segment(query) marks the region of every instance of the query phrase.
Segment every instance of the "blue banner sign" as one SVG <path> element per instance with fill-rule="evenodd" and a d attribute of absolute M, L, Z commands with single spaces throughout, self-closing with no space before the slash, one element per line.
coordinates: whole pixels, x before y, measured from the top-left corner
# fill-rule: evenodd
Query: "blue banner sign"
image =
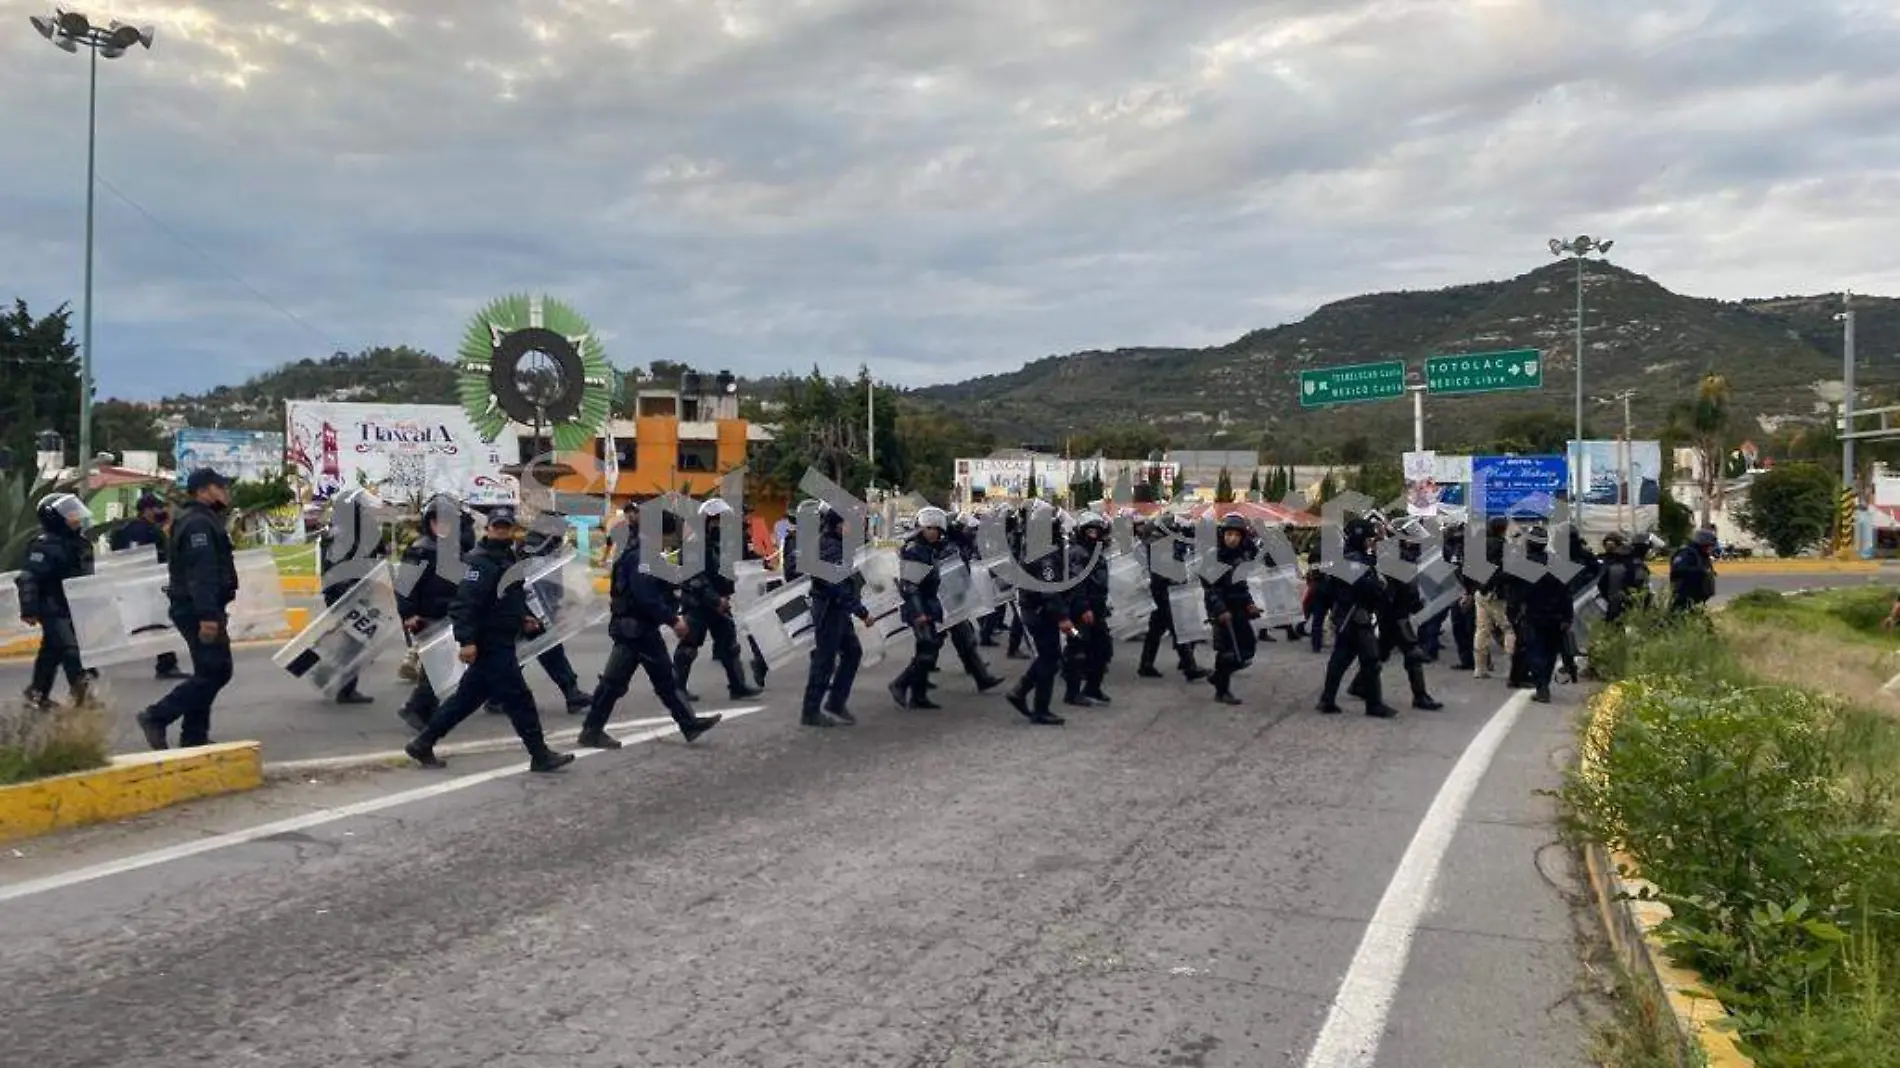
<path fill-rule="evenodd" d="M 1564 493 L 1568 480 L 1568 464 L 1564 455 L 1552 456 L 1477 456 L 1472 459 L 1471 508 L 1489 517 L 1503 516 L 1515 519 L 1549 518 L 1556 498 Z"/>

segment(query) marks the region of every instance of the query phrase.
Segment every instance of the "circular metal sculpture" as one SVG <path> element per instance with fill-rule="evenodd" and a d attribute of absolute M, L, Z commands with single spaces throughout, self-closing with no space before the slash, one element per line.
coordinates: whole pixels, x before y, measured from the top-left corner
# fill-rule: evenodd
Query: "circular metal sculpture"
<path fill-rule="evenodd" d="M 555 450 L 581 450 L 607 421 L 618 380 L 589 324 L 571 307 L 549 297 L 507 296 L 493 301 L 470 322 L 458 354 L 458 398 L 482 438 L 492 442 L 511 420 L 550 432 Z"/>

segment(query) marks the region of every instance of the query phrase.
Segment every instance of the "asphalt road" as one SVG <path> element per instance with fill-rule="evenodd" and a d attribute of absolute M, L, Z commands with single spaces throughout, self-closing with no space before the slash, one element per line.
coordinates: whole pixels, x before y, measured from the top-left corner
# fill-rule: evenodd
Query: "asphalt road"
<path fill-rule="evenodd" d="M 946 656 L 940 712 L 901 712 L 882 693 L 895 663 L 873 670 L 854 702 L 863 724 L 827 732 L 798 728 L 791 682 L 774 678 L 761 708 L 688 747 L 673 736 L 587 757 L 557 776 L 518 775 L 519 755 L 457 760 L 448 772 L 385 771 L 306 796 L 279 784 L 196 828 L 182 809 L 152 831 L 0 856 L 0 1019 L 7 1020 L 7 1062 L 40 1066 L 383 1065 L 506 1068 L 689 1065 L 1557 1066 L 1589 1064 L 1577 938 L 1591 923 L 1539 791 L 1559 782 L 1577 692 L 1561 687 L 1557 706 L 1513 705 L 1501 685 L 1434 668 L 1432 683 L 1449 708 L 1387 721 L 1314 713 L 1319 657 L 1278 643 L 1241 680 L 1242 708 L 1213 705 L 1206 685 L 1133 678 L 1133 647 L 1118 645 L 1112 707 L 1074 712 L 1065 728 L 1029 727 L 994 694 L 977 697 Z M 285 803 L 305 821 L 179 857 L 136 852 L 258 822 Z M 1325 1027 L 1332 1050 L 1382 1035 L 1377 1060 L 1310 1056 Z M 1498 733 L 1509 726 L 1488 766 L 1460 758 Z M 353 815 L 322 806 L 367 799 Z M 78 863 L 116 865 L 61 878 Z"/>
<path fill-rule="evenodd" d="M 214 739 L 260 741 L 268 763 L 293 763 L 399 750 L 413 735 L 395 716 L 410 687 L 396 677 L 395 657 L 377 662 L 366 674 L 361 688 L 377 700 L 371 705 L 339 706 L 324 700 L 313 687 L 292 677 L 270 662 L 274 648 L 239 649 L 235 679 L 220 697 L 213 723 Z M 105 669 L 106 697 L 113 714 L 115 752 L 143 751 L 144 745 L 133 718 L 172 684 L 155 680 L 145 663 Z M 1819 586 L 1895 582 L 1893 574 L 1840 574 L 1726 576 L 1720 583 L 1718 602 L 1752 587 L 1792 590 Z M 530 664 L 527 673 L 550 732 L 577 729 L 579 719 L 567 715 L 558 691 L 539 667 Z M 609 650 L 605 636 L 596 632 L 577 637 L 567 648 L 585 689 L 592 687 Z M 452 743 L 489 742 L 513 738 L 504 717 L 479 713 L 455 732 Z M 720 699 L 725 690 L 708 652 L 694 669 L 694 691 Z M 17 661 L 0 664 L 0 699 L 9 699 L 27 686 L 27 665 Z M 661 716 L 642 678 L 623 702 L 624 716 Z M 791 665 L 789 672 L 768 678 L 769 688 L 782 699 L 788 687 L 802 686 L 802 665 Z M 988 651 L 999 670 L 1007 667 L 999 649 Z M 64 697 L 64 682 L 56 684 L 55 696 Z"/>

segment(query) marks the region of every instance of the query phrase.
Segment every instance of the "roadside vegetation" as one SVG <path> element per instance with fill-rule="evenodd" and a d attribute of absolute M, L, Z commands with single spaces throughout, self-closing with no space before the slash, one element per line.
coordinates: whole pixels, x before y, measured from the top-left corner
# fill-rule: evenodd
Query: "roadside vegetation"
<path fill-rule="evenodd" d="M 9 785 L 79 771 L 91 770 L 107 765 L 110 751 L 110 728 L 105 710 L 94 705 L 40 711 L 16 701 L 0 707 L 0 785 Z"/>
<path fill-rule="evenodd" d="M 1748 594 L 1714 619 L 1639 614 L 1624 628 L 1594 635 L 1593 668 L 1619 689 L 1597 699 L 1609 721 L 1583 741 L 1595 755 L 1597 775 L 1572 774 L 1563 791 L 1572 829 L 1628 854 L 1674 912 L 1661 932 L 1677 962 L 1695 969 L 1729 1010 L 1737 1040 L 1762 1068 L 1900 1068 L 1900 718 L 1881 689 L 1900 639 L 1880 628 L 1893 592 L 1866 588 L 1798 598 Z"/>

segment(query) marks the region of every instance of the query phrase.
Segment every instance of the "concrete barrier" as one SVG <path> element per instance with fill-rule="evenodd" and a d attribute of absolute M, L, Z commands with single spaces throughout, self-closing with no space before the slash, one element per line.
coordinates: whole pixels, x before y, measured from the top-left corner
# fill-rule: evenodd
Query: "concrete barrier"
<path fill-rule="evenodd" d="M 14 841 L 68 828 L 128 818 L 197 799 L 250 790 L 263 785 L 261 747 L 257 742 L 234 742 L 189 749 L 170 750 L 113 757 L 107 767 L 0 787 L 0 842 Z"/>

